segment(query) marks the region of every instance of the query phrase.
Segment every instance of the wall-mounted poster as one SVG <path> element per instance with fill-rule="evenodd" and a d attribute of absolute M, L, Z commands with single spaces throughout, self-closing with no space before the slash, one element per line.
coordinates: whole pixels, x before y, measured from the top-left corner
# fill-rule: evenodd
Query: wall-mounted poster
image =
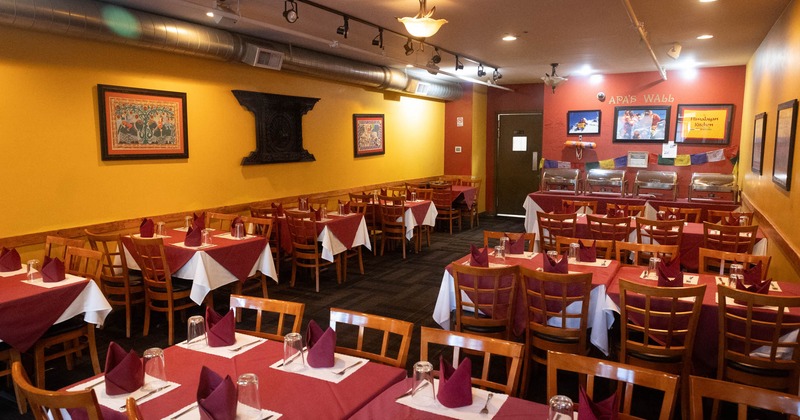
<path fill-rule="evenodd" d="M 667 140 L 671 108 L 670 106 L 636 106 L 634 107 L 615 107 L 614 131 L 612 141 L 624 143 L 641 142 L 655 142 L 660 143 Z"/>
<path fill-rule="evenodd" d="M 797 113 L 798 101 L 795 99 L 783 103 L 778 106 L 775 148 L 774 153 L 773 178 L 773 182 L 787 191 L 789 191 L 791 186 L 792 160 L 795 136 L 795 127 L 797 123 Z"/>
<path fill-rule="evenodd" d="M 384 124 L 384 114 L 353 114 L 354 145 L 354 157 L 385 154 Z"/>
<path fill-rule="evenodd" d="M 678 107 L 675 139 L 675 143 L 690 144 L 729 144 L 734 106 L 730 104 L 686 105 L 680 104 Z"/>
<path fill-rule="evenodd" d="M 591 135 L 600 133 L 600 124 L 601 110 L 582 110 L 578 111 L 567 111 L 567 135 Z"/>
<path fill-rule="evenodd" d="M 751 168 L 752 172 L 762 175 L 762 165 L 764 154 L 764 150 L 763 143 L 766 132 L 766 113 L 761 113 L 755 116 L 754 124 L 752 157 Z"/>
<path fill-rule="evenodd" d="M 627 166 L 633 168 L 647 168 L 648 164 L 649 152 L 639 152 L 629 151 L 628 154 L 628 162 Z"/>

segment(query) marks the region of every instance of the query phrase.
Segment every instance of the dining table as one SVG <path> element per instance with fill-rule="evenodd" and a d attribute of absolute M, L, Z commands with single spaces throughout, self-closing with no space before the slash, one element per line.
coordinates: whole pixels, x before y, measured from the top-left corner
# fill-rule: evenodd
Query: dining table
<path fill-rule="evenodd" d="M 243 281 L 259 272 L 273 279 L 277 284 L 278 278 L 269 243 L 263 236 L 247 234 L 242 238 L 235 238 L 227 231 L 210 229 L 211 243 L 193 247 L 184 245 L 186 228 L 168 229 L 163 236 L 155 235 L 163 239 L 165 252 L 172 276 L 192 281 L 190 297 L 195 303 L 202 304 L 208 292 L 236 281 Z M 121 237 L 129 268 L 139 270 L 140 268 L 130 234 Z"/>
<path fill-rule="evenodd" d="M 472 209 L 472 207 L 475 202 L 477 192 L 477 188 L 472 186 L 464 185 L 452 185 L 452 201 L 454 206 L 459 203 L 463 202 L 467 208 Z"/>
<path fill-rule="evenodd" d="M 341 214 L 337 212 L 327 212 L 325 217 L 315 222 L 316 229 L 318 235 L 317 239 L 322 246 L 321 258 L 333 263 L 335 255 L 358 246 L 364 246 L 371 250 L 371 243 L 369 237 L 369 231 L 364 214 L 355 213 Z M 280 216 L 275 219 L 280 225 L 281 236 L 280 243 L 282 251 L 290 255 L 293 249 L 292 240 L 286 216 Z"/>
<path fill-rule="evenodd" d="M 434 203 L 430 200 L 404 200 L 405 212 L 405 217 L 406 237 L 409 241 L 413 238 L 414 230 L 417 226 L 426 226 L 435 227 L 438 212 Z"/>

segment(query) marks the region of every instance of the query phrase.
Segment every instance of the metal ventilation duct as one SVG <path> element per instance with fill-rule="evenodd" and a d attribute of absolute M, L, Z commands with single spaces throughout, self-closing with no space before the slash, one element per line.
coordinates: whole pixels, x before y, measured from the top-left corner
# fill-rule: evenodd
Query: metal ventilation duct
<path fill-rule="evenodd" d="M 364 86 L 375 89 L 399 92 L 406 94 L 420 94 L 416 88 L 422 81 L 404 72 L 383 66 L 379 66 L 309 50 L 247 37 L 235 33 L 90 0 L 0 0 L 0 24 L 4 25 L 102 41 L 119 43 L 229 62 L 237 61 L 260 67 L 277 68 L 292 72 Z M 455 100 L 462 96 L 462 86 L 457 83 L 437 81 L 423 81 L 428 87 L 423 96 L 434 99 Z M 276 54 L 283 54 L 282 63 L 276 66 L 260 65 L 252 57 L 253 50 L 269 50 Z M 105 24 L 107 14 L 119 14 L 127 17 L 123 25 L 116 25 L 113 29 Z"/>

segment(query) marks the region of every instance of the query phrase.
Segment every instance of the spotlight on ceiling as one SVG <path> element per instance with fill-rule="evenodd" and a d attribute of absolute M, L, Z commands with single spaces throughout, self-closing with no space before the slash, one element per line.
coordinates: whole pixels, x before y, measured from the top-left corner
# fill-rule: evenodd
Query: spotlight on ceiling
<path fill-rule="evenodd" d="M 482 64 L 479 63 L 479 65 L 477 71 L 477 75 L 478 77 L 482 77 L 486 75 L 486 73 Z"/>
<path fill-rule="evenodd" d="M 383 32 L 384 32 L 383 28 L 379 28 L 379 32 L 377 36 L 372 40 L 372 44 L 373 46 L 377 46 L 381 49 L 384 49 L 383 38 Z"/>
<path fill-rule="evenodd" d="M 494 69 L 492 76 L 492 80 L 496 82 L 498 80 L 502 78 L 502 73 L 501 75 L 498 69 Z"/>
<path fill-rule="evenodd" d="M 456 64 L 455 62 L 455 70 L 463 70 L 464 68 L 463 62 L 462 64 L 457 54 L 455 57 Z"/>
<path fill-rule="evenodd" d="M 295 23 L 299 17 L 298 13 L 297 4 L 294 0 L 285 0 L 285 9 L 283 15 L 287 22 L 291 23 Z"/>
<path fill-rule="evenodd" d="M 345 39 L 347 39 L 349 31 L 349 17 L 347 16 L 343 16 L 344 22 L 342 26 L 338 27 L 336 31 L 338 35 L 342 35 Z"/>
<path fill-rule="evenodd" d="M 409 56 L 414 53 L 414 49 L 412 39 L 408 37 L 406 44 L 404 45 L 405 55 Z"/>
<path fill-rule="evenodd" d="M 440 27 L 448 21 L 444 19 L 433 19 L 432 16 L 434 14 L 436 7 L 434 7 L 429 11 L 426 10 L 426 0 L 419 0 L 420 6 L 419 12 L 413 17 L 409 17 L 397 18 L 397 20 L 404 24 L 406 31 L 414 37 L 425 38 L 432 36 L 437 33 Z"/>
<path fill-rule="evenodd" d="M 556 68 L 558 65 L 558 63 L 551 63 L 552 69 L 552 74 L 548 75 L 546 72 L 545 76 L 541 78 L 543 79 L 545 85 L 551 87 L 553 92 L 554 93 L 557 86 L 564 82 L 565 82 L 569 79 L 556 75 Z"/>
<path fill-rule="evenodd" d="M 676 42 L 672 46 L 667 52 L 667 55 L 673 59 L 677 60 L 679 58 L 682 48 L 681 44 Z"/>
<path fill-rule="evenodd" d="M 441 62 L 441 56 L 439 52 L 439 48 L 438 47 L 434 47 L 435 49 L 434 55 L 431 58 L 429 63 L 438 64 Z"/>

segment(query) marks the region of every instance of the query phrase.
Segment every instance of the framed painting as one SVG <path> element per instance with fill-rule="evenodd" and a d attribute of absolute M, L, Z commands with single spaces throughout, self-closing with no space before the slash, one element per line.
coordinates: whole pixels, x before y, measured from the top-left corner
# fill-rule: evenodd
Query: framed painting
<path fill-rule="evenodd" d="M 685 144 L 718 145 L 725 145 L 730 143 L 731 128 L 734 108 L 733 104 L 710 104 L 688 105 L 678 104 L 676 127 L 675 142 Z"/>
<path fill-rule="evenodd" d="M 165 159 L 188 158 L 187 112 L 186 93 L 104 85 L 98 85 L 98 99 L 100 126 L 101 160 Z"/>
<path fill-rule="evenodd" d="M 354 157 L 360 157 L 374 155 L 380 155 L 385 153 L 385 141 L 384 118 L 384 114 L 353 114 L 353 121 L 354 143 Z"/>
<path fill-rule="evenodd" d="M 763 143 L 766 132 L 766 113 L 760 113 L 755 116 L 754 124 L 752 152 L 751 171 L 760 175 L 762 175 L 762 165 L 764 154 L 764 147 Z"/>
<path fill-rule="evenodd" d="M 794 146 L 795 134 L 795 129 L 797 122 L 798 101 L 795 99 L 783 103 L 778 106 L 777 113 L 775 149 L 774 148 L 773 182 L 788 192 L 791 186 L 792 167 L 793 163 L 792 158 Z"/>
<path fill-rule="evenodd" d="M 614 120 L 614 130 L 612 142 L 629 143 L 642 142 L 661 143 L 666 141 L 668 136 L 671 106 L 624 106 L 622 107 L 615 107 Z"/>
<path fill-rule="evenodd" d="M 567 135 L 595 135 L 600 134 L 600 128 L 601 110 L 579 110 L 577 111 L 567 111 Z"/>

